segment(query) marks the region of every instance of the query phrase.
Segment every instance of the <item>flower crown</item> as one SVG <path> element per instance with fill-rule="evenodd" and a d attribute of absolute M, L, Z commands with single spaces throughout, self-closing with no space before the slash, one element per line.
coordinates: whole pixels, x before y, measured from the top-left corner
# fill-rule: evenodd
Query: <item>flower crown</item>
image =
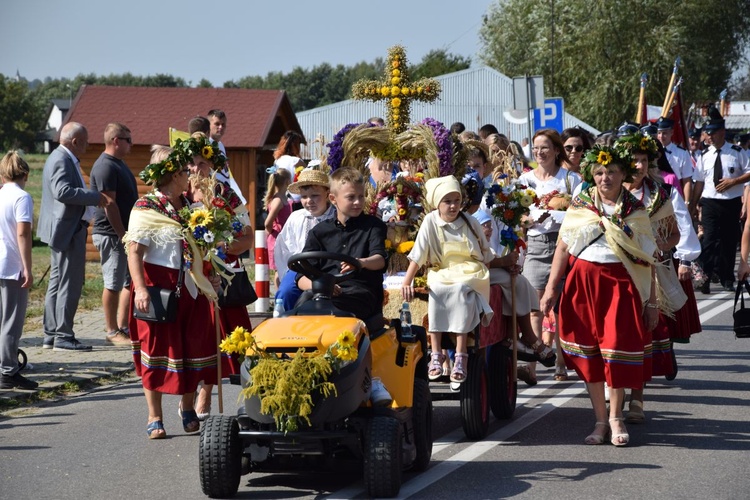
<path fill-rule="evenodd" d="M 620 147 L 625 149 L 632 155 L 636 153 L 644 153 L 648 155 L 649 160 L 654 160 L 658 154 L 658 147 L 656 141 L 651 137 L 640 132 L 633 133 L 617 139 L 614 146 L 615 148 Z"/>
<path fill-rule="evenodd" d="M 589 183 L 593 183 L 593 172 L 598 166 L 602 166 L 606 167 L 613 164 L 620 165 L 625 175 L 625 182 L 632 180 L 632 175 L 635 171 L 635 165 L 632 158 L 631 152 L 623 145 L 617 142 L 613 146 L 609 146 L 597 144 L 587 151 L 581 161 L 581 173 L 584 180 Z"/>
<path fill-rule="evenodd" d="M 195 135 L 186 140 L 177 139 L 174 148 L 175 153 L 181 158 L 184 163 L 191 163 L 194 156 L 200 156 L 213 164 L 216 170 L 222 169 L 226 163 L 226 158 L 219 148 L 217 143 L 202 135 Z"/>
<path fill-rule="evenodd" d="M 177 171 L 181 168 L 181 163 L 173 152 L 165 159 L 158 163 L 149 164 L 139 173 L 139 177 L 145 184 L 149 185 L 154 184 L 165 175 L 169 173 L 173 173 Z"/>

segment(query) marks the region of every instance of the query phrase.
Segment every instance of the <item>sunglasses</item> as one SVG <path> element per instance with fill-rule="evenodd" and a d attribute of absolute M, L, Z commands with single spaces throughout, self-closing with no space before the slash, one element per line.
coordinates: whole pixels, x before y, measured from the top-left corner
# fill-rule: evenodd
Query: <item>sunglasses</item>
<path fill-rule="evenodd" d="M 117 137 L 117 139 L 125 141 L 130 144 L 132 144 L 132 138 L 128 137 Z"/>
<path fill-rule="evenodd" d="M 563 148 L 568 152 L 574 152 L 572 151 L 578 152 L 582 152 L 584 148 L 583 147 L 582 145 L 577 145 L 575 146 L 571 145 L 567 145 Z"/>

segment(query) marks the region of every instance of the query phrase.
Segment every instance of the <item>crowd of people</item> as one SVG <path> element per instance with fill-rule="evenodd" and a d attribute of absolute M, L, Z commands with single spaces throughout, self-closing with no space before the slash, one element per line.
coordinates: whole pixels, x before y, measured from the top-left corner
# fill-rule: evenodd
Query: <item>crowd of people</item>
<path fill-rule="evenodd" d="M 734 261 L 740 237 L 740 218 L 746 213 L 750 155 L 741 147 L 727 142 L 723 118 L 714 112 L 700 130 L 690 130 L 690 151 L 671 142 L 674 123 L 666 117 L 643 126 L 628 122 L 595 138 L 582 128 L 540 130 L 525 144 L 514 143 L 489 123 L 473 133 L 457 122 L 450 129 L 469 149 L 466 177 L 432 177 L 424 184 L 424 201 L 433 210 L 425 214 L 411 248 L 400 291 L 406 301 L 414 299 L 414 277 L 427 266 L 430 380 L 447 375 L 457 385 L 467 379 L 467 334 L 496 315 L 517 315 L 521 343 L 534 361 L 518 367 L 519 379 L 536 385 L 536 361 L 555 369 L 555 380 L 567 380 L 570 369 L 586 382 L 595 417 L 594 430 L 583 442 L 624 446 L 630 441 L 625 423 L 644 423 L 644 387 L 653 376 L 675 377 L 677 368 L 673 346 L 701 330 L 693 284 L 694 270 L 699 266 L 709 278 L 697 288 L 708 295 L 715 272 L 723 290 L 734 290 Z M 139 177 L 154 189 L 142 197 L 125 159 L 132 145 L 131 131 L 123 123 L 110 123 L 104 130 L 105 149 L 94 164 L 87 187 L 78 161 L 88 146 L 88 130 L 74 121 L 62 127 L 59 146 L 45 162 L 38 237 L 50 247 L 50 275 L 45 305 L 43 347 L 61 351 L 91 351 L 74 337 L 73 320 L 81 294 L 87 229 L 93 223 L 93 241 L 101 256 L 105 341 L 113 345 L 131 346 L 148 408 L 147 434 L 152 439 L 164 438 L 162 394 L 180 395 L 179 410 L 185 432 L 194 433 L 211 410 L 211 390 L 221 374 L 238 373 L 237 359 L 217 356 L 215 328 L 226 338 L 236 326 L 252 329 L 245 305 L 217 307 L 216 292 L 222 289 L 221 277 L 192 264 L 195 251 L 186 237 L 183 211 L 220 201 L 241 222 L 237 237 L 221 246 L 221 256 L 233 273 L 245 272 L 238 257 L 253 246 L 247 203 L 231 175 L 221 139 L 226 129 L 226 114 L 217 109 L 189 121 L 190 137 L 174 148 L 153 146 L 151 160 Z M 287 268 L 290 256 L 301 251 L 322 250 L 344 253 L 358 260 L 363 269 L 334 288 L 333 304 L 367 321 L 383 309 L 383 274 L 387 267 L 386 232 L 392 213 L 365 213 L 366 190 L 423 168 L 422 162 L 410 160 L 397 164 L 371 157 L 366 166 L 348 165 L 329 174 L 299 156 L 301 137 L 290 130 L 281 139 L 268 175 L 264 221 L 277 291 L 285 309 L 295 308 L 311 280 Z M 32 278 L 30 246 L 33 200 L 23 189 L 30 170 L 20 155 L 11 151 L 0 161 L 0 228 L 1 388 L 33 388 L 36 384 L 20 374 L 16 355 Z M 497 159 L 512 157 L 514 183 L 533 189 L 537 197 L 556 197 L 567 200 L 554 206 L 533 206 L 524 225 L 525 252 L 505 250 L 498 235 L 508 228 L 491 216 L 483 193 L 509 174 Z M 151 322 L 132 315 L 152 308 L 152 288 L 176 291 L 178 315 L 173 322 Z M 750 240 L 746 229 L 738 279 L 750 275 L 747 257 Z M 503 287 L 502 311 L 490 307 L 490 285 Z M 373 383 L 373 402 L 390 402 L 386 387 Z M 456 335 L 455 351 L 449 359 L 441 341 L 444 334 Z M 352 264 L 319 263 L 329 273 L 349 272 Z M 627 388 L 631 390 L 628 411 L 624 411 Z M 516 294 L 515 311 L 507 297 Z"/>

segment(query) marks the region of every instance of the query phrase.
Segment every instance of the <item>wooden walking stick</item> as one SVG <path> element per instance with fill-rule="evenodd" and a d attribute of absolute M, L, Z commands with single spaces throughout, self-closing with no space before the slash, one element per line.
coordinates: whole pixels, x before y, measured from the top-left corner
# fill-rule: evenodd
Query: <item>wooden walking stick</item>
<path fill-rule="evenodd" d="M 221 336 L 220 317 L 218 303 L 218 299 L 214 303 L 214 317 L 216 338 L 217 358 L 217 392 L 219 408 L 219 413 L 223 414 L 223 401 L 222 378 L 222 355 L 220 346 L 221 342 Z"/>
<path fill-rule="evenodd" d="M 511 321 L 511 329 L 513 341 L 512 344 L 512 377 L 511 384 L 515 384 L 517 381 L 517 337 L 518 339 L 517 326 L 516 301 L 516 275 L 511 273 L 511 304 L 512 308 Z"/>

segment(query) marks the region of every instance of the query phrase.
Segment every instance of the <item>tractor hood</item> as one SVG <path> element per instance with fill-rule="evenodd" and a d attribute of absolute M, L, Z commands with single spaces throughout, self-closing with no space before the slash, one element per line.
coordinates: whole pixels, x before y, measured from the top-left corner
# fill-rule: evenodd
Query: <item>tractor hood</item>
<path fill-rule="evenodd" d="M 360 320 L 352 317 L 318 316 L 292 316 L 270 319 L 260 324 L 253 332 L 258 346 L 269 352 L 281 352 L 294 353 L 300 348 L 305 348 L 307 352 L 324 351 L 335 342 L 340 334 L 345 331 L 353 332 L 355 339 L 355 346 L 359 345 L 361 336 L 366 332 L 365 324 Z"/>

